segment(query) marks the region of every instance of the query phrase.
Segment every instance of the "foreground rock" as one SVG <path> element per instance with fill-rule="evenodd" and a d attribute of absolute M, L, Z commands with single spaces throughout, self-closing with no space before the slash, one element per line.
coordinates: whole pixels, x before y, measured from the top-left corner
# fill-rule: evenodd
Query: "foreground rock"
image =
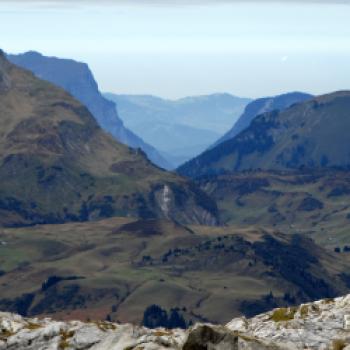
<path fill-rule="evenodd" d="M 0 313 L 0 349 L 26 350 L 76 350 L 80 349 L 103 350 L 159 350 L 163 349 L 204 350 L 237 350 L 241 349 L 252 350 L 274 349 L 295 350 L 304 349 L 331 350 L 350 349 L 350 295 L 330 300 L 322 300 L 297 307 L 277 309 L 251 319 L 239 318 L 233 320 L 225 326 L 218 326 L 206 324 L 199 324 L 187 331 L 182 330 L 148 329 L 127 324 L 122 325 L 106 322 L 93 322 L 85 323 L 76 321 L 60 322 L 49 319 L 25 319 L 20 316 L 8 313 Z"/>

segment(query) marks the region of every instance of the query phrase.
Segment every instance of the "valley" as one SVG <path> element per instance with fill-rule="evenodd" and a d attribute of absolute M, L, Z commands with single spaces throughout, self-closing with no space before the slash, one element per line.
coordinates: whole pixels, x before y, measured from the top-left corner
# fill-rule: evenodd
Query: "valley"
<path fill-rule="evenodd" d="M 0 52 L 0 350 L 350 350 L 350 69 L 350 0 L 254 0 L 250 1 L 184 0 L 70 0 L 0 0 L 0 25 L 2 36 Z"/>
<path fill-rule="evenodd" d="M 25 228 L 4 228 L 0 230 L 1 309 L 29 316 L 50 316 L 57 319 L 108 320 L 140 324 L 146 307 L 155 304 L 169 311 L 176 307 L 189 325 L 198 321 L 218 323 L 228 322 L 232 317 L 241 315 L 252 316 L 278 306 L 292 305 L 324 296 L 331 297 L 343 294 L 348 290 L 350 260 L 346 254 L 338 254 L 320 247 L 302 235 L 286 235 L 274 228 L 235 225 L 225 227 L 185 226 L 166 220 L 144 220 L 129 218 L 111 218 L 96 222 L 41 225 Z"/>
<path fill-rule="evenodd" d="M 44 80 L 38 78 L 43 67 L 39 64 L 34 74 L 13 64 L 0 53 L 0 111 L 2 115 L 0 141 L 0 310 L 32 317 L 51 317 L 57 320 L 101 320 L 159 327 L 189 327 L 198 322 L 225 323 L 234 317 L 251 317 L 278 307 L 286 307 L 323 298 L 333 298 L 348 293 L 350 286 L 350 241 L 348 229 L 350 221 L 350 182 L 348 153 L 345 149 L 347 142 L 349 91 L 339 92 L 313 98 L 308 94 L 294 93 L 253 101 L 246 108 L 236 125 L 229 133 L 237 133 L 171 172 L 155 165 L 147 149 L 127 147 L 131 140 L 122 139 L 97 117 L 102 109 L 87 108 L 80 102 L 87 98 L 84 94 L 77 99 L 61 88 L 50 83 L 51 64 L 80 67 L 88 74 L 94 98 L 114 109 L 110 122 L 124 128 L 113 105 L 102 97 L 88 68 L 78 63 L 29 54 L 35 60 L 43 60 L 49 67 Z M 173 138 L 190 138 L 182 129 L 178 134 L 171 130 Z M 332 118 L 333 128 L 327 127 Z"/>
<path fill-rule="evenodd" d="M 243 98 L 224 93 L 219 93 L 208 95 L 187 97 L 175 100 L 163 99 L 159 97 L 146 95 L 120 95 L 107 93 L 103 95 L 111 101 L 115 102 L 120 115 L 126 125 L 163 154 L 165 158 L 170 160 L 175 168 L 204 151 L 227 131 L 241 114 L 246 106 L 251 100 L 247 98 Z"/>

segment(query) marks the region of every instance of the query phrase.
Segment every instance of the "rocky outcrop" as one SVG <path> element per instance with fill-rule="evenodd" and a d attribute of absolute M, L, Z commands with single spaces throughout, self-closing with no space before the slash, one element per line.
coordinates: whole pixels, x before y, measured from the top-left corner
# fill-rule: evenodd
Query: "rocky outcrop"
<path fill-rule="evenodd" d="M 295 350 L 304 349 L 332 350 L 350 348 L 350 330 L 347 320 L 350 313 L 350 295 L 334 299 L 324 299 L 313 303 L 303 304 L 299 307 L 281 308 L 273 310 L 271 312 L 257 316 L 251 319 L 240 318 L 232 320 L 226 327 L 231 331 L 240 333 L 248 337 L 252 337 L 271 342 L 281 349 L 291 349 Z"/>
<path fill-rule="evenodd" d="M 329 350 L 350 349 L 350 294 L 342 298 L 322 300 L 297 307 L 275 309 L 270 312 L 257 316 L 251 319 L 239 318 L 233 320 L 225 326 L 221 326 L 206 324 L 198 324 L 186 331 L 182 330 L 149 329 L 128 324 L 123 325 L 106 322 L 89 322 L 85 323 L 77 321 L 63 322 L 54 321 L 50 319 L 26 319 L 14 314 L 0 313 L 0 350 L 16 349 L 39 350 L 85 349 L 98 350 L 160 350 L 165 349 L 182 350 L 273 350 Z"/>
<path fill-rule="evenodd" d="M 19 316 L 6 313 L 0 314 L 0 325 L 1 329 L 0 338 L 0 349 L 27 350 L 38 350 L 89 349 L 94 350 L 101 349 L 121 350 L 142 349 L 146 350 L 157 349 L 180 349 L 185 340 L 186 335 L 185 332 L 179 330 L 169 331 L 161 329 L 156 330 L 152 330 L 141 327 L 135 327 L 129 324 L 121 325 L 105 322 L 96 322 L 84 323 L 76 321 L 66 322 L 59 322 L 48 319 L 41 320 L 37 319 L 25 319 Z"/>

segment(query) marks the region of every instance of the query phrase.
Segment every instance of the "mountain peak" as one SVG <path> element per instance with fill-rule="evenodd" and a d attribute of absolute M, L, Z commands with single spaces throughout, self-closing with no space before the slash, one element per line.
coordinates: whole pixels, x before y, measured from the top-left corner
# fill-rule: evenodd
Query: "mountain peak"
<path fill-rule="evenodd" d="M 35 51 L 29 51 L 22 54 L 14 55 L 8 55 L 8 59 L 13 63 L 19 66 L 31 71 L 38 77 L 59 86 L 68 92 L 88 108 L 99 124 L 104 130 L 110 133 L 120 142 L 134 148 L 141 148 L 152 162 L 164 168 L 171 168 L 171 165 L 152 147 L 146 143 L 139 137 L 125 127 L 117 112 L 115 104 L 103 97 L 98 88 L 98 85 L 94 78 L 93 74 L 87 64 L 70 59 L 65 59 L 45 56 Z"/>
<path fill-rule="evenodd" d="M 23 53 L 23 55 L 30 56 L 42 57 L 44 56 L 40 53 L 36 51 L 32 50 L 28 51 L 27 51 Z"/>

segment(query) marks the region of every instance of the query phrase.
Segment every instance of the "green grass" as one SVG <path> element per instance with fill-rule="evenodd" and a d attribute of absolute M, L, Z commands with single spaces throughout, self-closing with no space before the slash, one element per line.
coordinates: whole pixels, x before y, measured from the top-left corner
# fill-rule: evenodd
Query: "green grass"
<path fill-rule="evenodd" d="M 126 322 L 140 323 L 145 308 L 151 304 L 156 303 L 169 310 L 174 307 L 185 308 L 184 314 L 187 320 L 198 321 L 205 319 L 223 323 L 240 314 L 240 306 L 243 300 L 253 301 L 259 300 L 273 291 L 274 296 L 282 300 L 284 293 L 293 291 L 294 287 L 280 276 L 269 276 L 270 268 L 263 264 L 255 254 L 253 250 L 243 251 L 239 260 L 232 263 L 229 256 L 215 250 L 199 253 L 194 249 L 199 243 L 219 238 L 227 243 L 235 241 L 237 235 L 250 242 L 262 240 L 263 231 L 255 228 L 239 227 L 211 227 L 195 226 L 191 227 L 193 234 L 185 228 L 165 221 L 153 222 L 159 234 L 151 237 L 128 230 L 126 224 L 137 220 L 130 218 L 113 218 L 97 222 L 56 225 L 47 225 L 15 229 L 4 229 L 0 239 L 9 243 L 5 246 L 0 246 L 0 269 L 6 270 L 6 274 L 0 277 L 0 290 L 1 298 L 12 299 L 19 297 L 24 293 L 36 293 L 34 305 L 45 299 L 47 294 L 40 292 L 41 285 L 50 275 L 67 276 L 81 276 L 85 279 L 61 282 L 57 284 L 58 291 L 63 292 L 72 285 L 80 286 L 77 294 L 71 301 L 66 303 L 66 310 L 57 309 L 52 316 L 62 317 L 102 319 L 110 313 L 113 305 L 117 305 L 117 312 L 113 314 L 113 318 Z M 339 263 L 337 257 L 329 256 L 320 250 L 319 261 L 333 277 L 350 267 L 346 262 Z M 187 248 L 191 253 L 177 258 L 170 264 L 161 263 L 162 255 L 176 248 Z M 143 255 L 151 255 L 154 260 L 153 265 L 141 265 Z M 26 268 L 17 269 L 23 260 L 28 262 Z M 150 223 L 140 221 L 138 227 L 149 227 Z M 325 273 L 318 271 L 320 266 L 314 266 L 315 273 Z M 257 259 L 257 263 L 249 268 L 249 263 Z M 284 242 L 288 243 L 288 236 L 283 236 Z M 335 276 L 332 284 L 335 280 L 341 285 Z"/>
<path fill-rule="evenodd" d="M 29 252 L 23 249 L 17 249 L 9 247 L 4 246 L 0 246 L 0 265 L 2 270 L 6 271 L 10 271 L 16 268 L 22 264 L 30 263 L 31 257 L 33 258 L 35 254 L 31 254 L 32 256 L 28 255 Z"/>
<path fill-rule="evenodd" d="M 306 172 L 281 174 L 272 172 L 255 172 L 220 176 L 203 182 L 202 189 L 210 189 L 209 194 L 217 201 L 223 222 L 230 225 L 251 226 L 249 225 L 272 227 L 285 233 L 294 233 L 299 232 L 310 233 L 315 240 L 322 245 L 332 249 L 336 246 L 350 245 L 350 220 L 346 218 L 350 211 L 350 205 L 348 201 L 348 195 L 329 197 L 328 195 L 332 190 L 341 186 L 348 186 L 350 180 L 348 172 L 334 171 L 329 170 L 310 173 Z M 301 210 L 300 205 L 306 197 L 312 197 L 323 202 L 323 208 L 310 211 Z M 266 180 L 269 184 L 242 195 L 236 188 L 237 184 L 246 184 L 247 188 L 257 180 Z M 238 199 L 243 205 L 236 204 Z M 275 211 L 268 209 L 275 207 Z"/>

